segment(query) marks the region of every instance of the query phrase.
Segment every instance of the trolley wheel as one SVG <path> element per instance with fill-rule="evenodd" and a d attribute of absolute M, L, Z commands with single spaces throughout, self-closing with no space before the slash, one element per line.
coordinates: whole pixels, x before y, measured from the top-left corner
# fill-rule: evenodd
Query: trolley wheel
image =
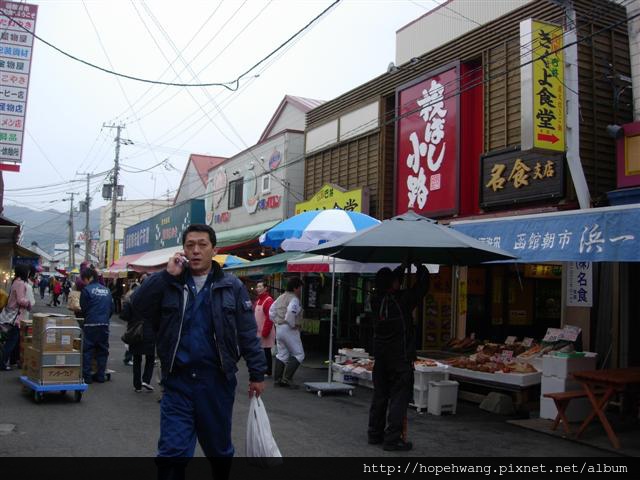
<path fill-rule="evenodd" d="M 58 392 L 62 395 L 64 395 L 68 392 L 65 390 L 61 390 Z"/>
<path fill-rule="evenodd" d="M 38 404 L 42 402 L 43 398 L 43 393 L 38 391 L 34 391 L 34 402 Z"/>
<path fill-rule="evenodd" d="M 111 373 L 106 373 L 105 376 L 105 380 L 107 381 L 111 381 Z"/>
<path fill-rule="evenodd" d="M 349 396 L 351 396 L 352 398 L 353 394 L 353 390 L 349 390 L 348 392 Z"/>
<path fill-rule="evenodd" d="M 322 391 L 320 390 L 317 391 L 317 396 L 320 397 L 322 397 Z"/>
<path fill-rule="evenodd" d="M 74 401 L 76 402 L 80 402 L 82 398 L 82 391 L 77 390 L 75 391 L 74 392 Z"/>

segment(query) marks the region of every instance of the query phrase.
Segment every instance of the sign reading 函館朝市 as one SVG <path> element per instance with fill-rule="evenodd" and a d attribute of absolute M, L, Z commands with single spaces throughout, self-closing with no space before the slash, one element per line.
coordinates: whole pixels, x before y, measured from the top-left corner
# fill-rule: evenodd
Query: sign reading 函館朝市
<path fill-rule="evenodd" d="M 459 181 L 458 176 L 458 151 L 459 69 L 458 65 L 446 67 L 438 73 L 427 74 L 427 78 L 399 88 L 397 92 L 397 101 L 399 117 L 397 130 L 396 203 L 396 214 L 402 214 L 411 209 L 417 213 L 434 217 L 457 213 Z"/>
<path fill-rule="evenodd" d="M 0 64 L 0 136 L 0 170 L 19 171 L 22 158 L 23 139 L 25 126 L 26 108 L 35 28 L 38 6 L 22 3 L 0 0 Z"/>

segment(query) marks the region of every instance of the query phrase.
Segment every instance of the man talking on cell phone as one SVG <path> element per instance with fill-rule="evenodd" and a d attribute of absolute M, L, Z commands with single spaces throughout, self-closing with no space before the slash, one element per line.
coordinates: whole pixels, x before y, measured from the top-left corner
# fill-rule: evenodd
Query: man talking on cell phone
<path fill-rule="evenodd" d="M 256 323 L 248 293 L 240 280 L 223 272 L 220 266 L 212 260 L 215 254 L 216 236 L 213 228 L 202 224 L 191 224 L 182 235 L 183 251 L 175 254 L 170 258 L 165 270 L 152 275 L 131 296 L 131 306 L 136 315 L 150 319 L 157 336 L 157 351 L 161 361 L 164 392 L 161 403 L 161 428 L 157 454 L 158 476 L 159 480 L 184 478 L 184 470 L 189 457 L 193 456 L 197 439 L 214 469 L 215 478 L 227 478 L 234 450 L 231 440 L 232 410 L 235 396 L 237 363 L 241 355 L 245 358 L 249 372 L 248 395 L 260 395 L 264 388 L 265 357 L 256 334 Z"/>

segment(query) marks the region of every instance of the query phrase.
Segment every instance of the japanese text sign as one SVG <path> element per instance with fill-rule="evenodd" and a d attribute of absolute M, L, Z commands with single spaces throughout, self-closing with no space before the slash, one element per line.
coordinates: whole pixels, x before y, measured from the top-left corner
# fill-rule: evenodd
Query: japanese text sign
<path fill-rule="evenodd" d="M 567 306 L 572 306 L 593 307 L 592 295 L 593 291 L 592 266 L 592 262 L 570 262 L 567 274 Z"/>
<path fill-rule="evenodd" d="M 427 78 L 399 88 L 396 99 L 399 118 L 396 131 L 397 137 L 396 184 L 396 214 L 402 214 L 412 209 L 417 213 L 434 217 L 457 213 L 459 181 L 458 177 L 459 127 L 458 123 L 459 99 L 459 68 L 455 66 L 434 74 L 429 74 Z"/>
<path fill-rule="evenodd" d="M 368 197 L 366 188 L 362 188 L 350 191 L 346 191 L 334 185 L 326 184 L 308 201 L 296 204 L 295 215 L 308 211 L 332 209 L 339 209 L 363 213 L 368 213 Z"/>
<path fill-rule="evenodd" d="M 563 38 L 564 32 L 561 26 L 529 19 L 520 23 L 521 53 L 521 80 L 522 150 L 534 148 L 563 152 L 565 151 L 565 111 Z"/>
<path fill-rule="evenodd" d="M 181 245 L 182 239 L 182 234 L 190 224 L 205 223 L 204 200 L 198 199 L 193 199 L 175 206 L 153 217 L 125 229 L 124 236 L 124 254 L 127 255 L 166 248 Z"/>
<path fill-rule="evenodd" d="M 512 217 L 495 220 L 453 223 L 453 228 L 495 247 L 500 248 L 518 257 L 518 261 L 527 262 L 558 261 L 575 261 L 579 262 L 602 261 L 615 262 L 638 261 L 640 249 L 640 207 L 606 207 L 585 211 L 534 215 L 526 217 Z"/>
<path fill-rule="evenodd" d="M 22 154 L 26 112 L 26 106 L 32 55 L 33 39 L 38 8 L 36 5 L 0 0 L 0 68 L 0 170 L 6 170 L 19 171 L 19 164 L 22 160 Z"/>
<path fill-rule="evenodd" d="M 482 208 L 510 205 L 552 198 L 559 198 L 564 196 L 564 154 L 556 153 L 522 152 L 518 150 L 513 150 L 481 156 L 481 195 L 480 204 Z"/>

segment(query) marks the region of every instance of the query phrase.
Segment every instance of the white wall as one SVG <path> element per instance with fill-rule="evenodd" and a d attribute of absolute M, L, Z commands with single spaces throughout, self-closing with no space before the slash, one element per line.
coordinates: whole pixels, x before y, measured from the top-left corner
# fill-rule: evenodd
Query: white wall
<path fill-rule="evenodd" d="M 433 50 L 458 37 L 516 9 L 532 1 L 530 0 L 450 0 L 396 32 L 396 65 L 401 65 L 407 62 L 412 58 Z"/>
<path fill-rule="evenodd" d="M 198 198 L 202 198 L 205 192 L 205 187 L 200 176 L 197 171 L 192 162 L 189 162 L 184 179 L 175 200 L 175 204 L 181 203 L 187 200 Z"/>
<path fill-rule="evenodd" d="M 124 229 L 149 218 L 171 207 L 173 204 L 172 200 L 125 200 L 117 202 L 116 235 L 116 239 L 122 239 L 124 236 Z M 103 243 L 110 239 L 111 231 L 111 204 L 100 208 L 100 243 Z"/>
<path fill-rule="evenodd" d="M 303 131 L 305 127 L 305 113 L 288 103 L 287 103 L 276 122 L 271 129 L 269 133 L 269 137 L 273 136 L 276 134 L 285 130 L 296 130 Z"/>

